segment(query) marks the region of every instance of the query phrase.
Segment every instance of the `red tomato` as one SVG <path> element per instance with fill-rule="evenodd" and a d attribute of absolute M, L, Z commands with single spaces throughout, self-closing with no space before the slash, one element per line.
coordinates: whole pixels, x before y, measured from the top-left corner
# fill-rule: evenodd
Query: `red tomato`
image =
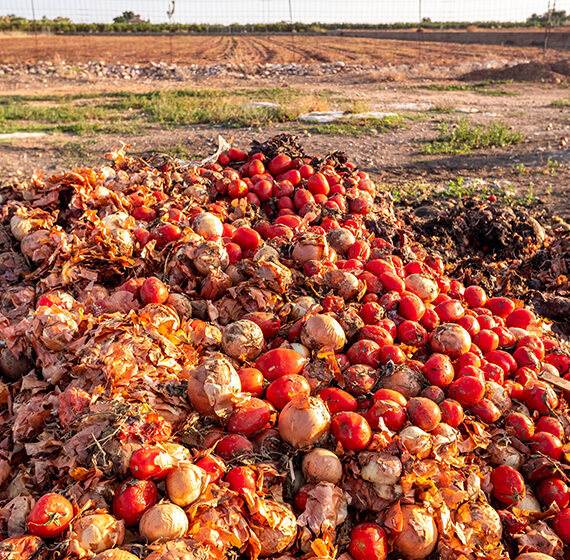
<path fill-rule="evenodd" d="M 253 468 L 246 466 L 238 466 L 230 470 L 225 477 L 225 481 L 229 483 L 230 488 L 242 496 L 245 494 L 244 490 L 249 490 L 255 492 L 256 488 L 257 474 Z"/>
<path fill-rule="evenodd" d="M 562 456 L 562 443 L 559 438 L 547 432 L 537 432 L 532 437 L 530 443 L 531 450 L 535 453 L 540 453 L 556 460 L 560 460 Z"/>
<path fill-rule="evenodd" d="M 455 380 L 449 387 L 448 392 L 447 390 L 448 397 L 459 402 L 463 406 L 470 406 L 482 399 L 485 393 L 485 383 L 475 377 L 467 376 Z"/>
<path fill-rule="evenodd" d="M 207 455 L 196 461 L 195 464 L 206 471 L 209 475 L 210 479 L 210 482 L 215 483 L 221 478 L 225 471 L 225 465 L 221 459 L 213 455 Z"/>
<path fill-rule="evenodd" d="M 399 392 L 395 390 L 389 389 L 381 388 L 374 393 L 373 398 L 375 402 L 385 400 L 389 400 L 398 404 L 403 407 L 405 407 L 407 403 L 407 399 Z"/>
<path fill-rule="evenodd" d="M 331 433 L 336 440 L 341 443 L 345 450 L 349 450 L 358 451 L 366 448 L 370 442 L 372 435 L 372 431 L 366 419 L 356 412 L 348 411 L 339 413 L 332 418 L 331 425 Z"/>
<path fill-rule="evenodd" d="M 492 351 L 497 349 L 499 346 L 499 336 L 493 331 L 489 329 L 483 329 L 476 334 L 473 338 L 473 343 L 477 345 L 483 352 L 485 354 Z"/>
<path fill-rule="evenodd" d="M 288 170 L 292 168 L 292 159 L 286 155 L 282 154 L 274 157 L 270 162 L 268 168 L 271 174 L 275 177 L 283 173 Z"/>
<path fill-rule="evenodd" d="M 394 341 L 392 336 L 387 330 L 382 327 L 378 325 L 367 325 L 361 329 L 359 333 L 359 339 L 366 339 L 374 342 L 380 346 L 381 348 L 387 345 L 392 345 Z"/>
<path fill-rule="evenodd" d="M 377 381 L 377 374 L 374 367 L 364 364 L 357 364 L 349 366 L 343 373 L 345 381 L 345 386 L 347 391 L 356 396 L 365 394 L 372 390 Z"/>
<path fill-rule="evenodd" d="M 318 395 L 325 403 L 331 414 L 333 415 L 340 412 L 349 411 L 357 411 L 358 405 L 356 398 L 346 391 L 342 389 L 334 387 L 328 387 L 319 391 Z"/>
<path fill-rule="evenodd" d="M 257 368 L 242 368 L 237 372 L 240 379 L 242 391 L 250 394 L 255 397 L 262 397 L 264 390 L 263 384 L 264 382 L 263 374 Z"/>
<path fill-rule="evenodd" d="M 261 238 L 258 232 L 251 228 L 245 226 L 236 229 L 232 236 L 232 241 L 240 246 L 244 250 L 253 250 L 257 248 L 261 242 Z"/>
<path fill-rule="evenodd" d="M 362 523 L 355 526 L 351 533 L 350 542 L 348 551 L 354 560 L 386 560 L 388 552 L 387 536 L 383 528 L 376 524 L 372 523 Z"/>
<path fill-rule="evenodd" d="M 418 323 L 414 321 L 406 320 L 401 323 L 398 327 L 398 334 L 397 336 L 398 340 L 404 344 L 418 348 L 425 345 L 428 340 L 428 335 L 426 330 Z"/>
<path fill-rule="evenodd" d="M 513 312 L 515 308 L 515 304 L 510 298 L 502 297 L 493 297 L 488 300 L 485 306 L 488 309 L 495 315 L 504 319 Z"/>
<path fill-rule="evenodd" d="M 116 491 L 113 500 L 113 513 L 118 517 L 124 520 L 127 526 L 133 526 L 138 522 L 143 513 L 157 502 L 158 493 L 155 483 L 150 480 L 139 480 L 135 478 L 130 478 L 121 484 Z"/>
<path fill-rule="evenodd" d="M 239 434 L 230 434 L 220 439 L 216 445 L 216 452 L 220 457 L 226 461 L 228 461 L 238 456 L 253 453 L 253 444 L 246 438 Z"/>
<path fill-rule="evenodd" d="M 306 362 L 306 358 L 297 352 L 291 349 L 282 348 L 278 348 L 269 351 L 261 355 L 256 362 L 255 367 L 260 370 L 267 380 L 272 381 L 286 374 L 299 374 L 302 370 Z"/>
<path fill-rule="evenodd" d="M 445 392 L 439 387 L 435 385 L 430 385 L 422 390 L 419 396 L 429 399 L 438 404 L 440 404 L 445 398 Z"/>
<path fill-rule="evenodd" d="M 435 308 L 436 312 L 442 322 L 455 322 L 465 315 L 465 309 L 461 303 L 457 300 L 450 299 L 452 300 L 445 301 L 439 304 Z"/>
<path fill-rule="evenodd" d="M 523 477 L 518 471 L 507 465 L 501 465 L 493 470 L 491 474 L 491 482 L 493 486 L 492 494 L 499 501 L 507 505 L 512 505 L 517 503 L 525 497 L 525 485 Z"/>
<path fill-rule="evenodd" d="M 550 507 L 553 502 L 561 509 L 567 507 L 570 502 L 570 490 L 565 482 L 557 478 L 547 478 L 539 483 L 536 492 L 537 497 L 546 507 Z"/>
<path fill-rule="evenodd" d="M 152 239 L 156 240 L 156 245 L 158 249 L 165 247 L 169 243 L 177 240 L 181 237 L 182 233 L 179 227 L 173 224 L 165 223 L 156 228 L 151 235 Z"/>
<path fill-rule="evenodd" d="M 472 308 L 484 307 L 487 301 L 487 296 L 483 288 L 474 285 L 466 288 L 464 294 L 464 299 L 468 306 Z"/>
<path fill-rule="evenodd" d="M 227 426 L 227 431 L 231 433 L 238 433 L 250 437 L 267 426 L 272 419 L 273 414 L 273 410 L 269 403 L 263 400 L 254 397 L 234 410 L 229 419 Z"/>
<path fill-rule="evenodd" d="M 247 157 L 247 154 L 243 151 L 239 149 L 233 147 L 228 150 L 227 154 L 230 160 L 233 161 L 245 161 Z"/>
<path fill-rule="evenodd" d="M 330 186 L 326 178 L 322 173 L 319 172 L 312 175 L 307 181 L 307 189 L 314 195 L 321 194 L 328 195 L 330 191 Z"/>
<path fill-rule="evenodd" d="M 440 319 L 435 310 L 430 308 L 425 311 L 420 320 L 420 324 L 429 332 L 433 331 L 440 323 Z M 463 324 L 464 328 L 466 328 Z"/>
<path fill-rule="evenodd" d="M 536 423 L 536 432 L 546 432 L 550 433 L 555 436 L 561 440 L 565 439 L 564 438 L 564 430 L 562 425 L 560 421 L 555 418 L 547 416 L 541 416 Z"/>
<path fill-rule="evenodd" d="M 42 496 L 36 503 L 32 509 L 27 519 L 27 524 L 29 532 L 33 535 L 43 538 L 53 538 L 62 534 L 69 525 L 74 515 L 72 504 L 64 497 L 56 493 L 49 493 Z"/>
<path fill-rule="evenodd" d="M 488 399 L 484 398 L 478 402 L 470 407 L 469 412 L 475 415 L 482 421 L 488 424 L 491 424 L 498 421 L 502 414 L 496 405 Z"/>
<path fill-rule="evenodd" d="M 526 415 L 519 413 L 509 413 L 505 418 L 505 428 L 507 432 L 513 434 L 523 442 L 529 441 L 533 436 L 535 431 L 535 427 L 531 419 Z"/>
<path fill-rule="evenodd" d="M 464 419 L 464 415 L 463 408 L 460 403 L 452 399 L 446 399 L 440 403 L 439 406 L 442 416 L 442 422 L 443 422 L 455 428 L 456 428 L 462 423 Z"/>
<path fill-rule="evenodd" d="M 553 410 L 557 408 L 558 404 L 558 397 L 552 388 L 546 383 L 542 381 L 535 381 L 530 383 L 524 388 L 524 392 L 523 396 L 525 404 L 532 410 L 536 410 L 539 414 L 544 416 L 549 414 Z"/>
<path fill-rule="evenodd" d="M 413 321 L 419 321 L 425 312 L 425 306 L 422 300 L 413 293 L 402 295 L 399 303 L 398 310 L 399 314 L 406 319 Z"/>
<path fill-rule="evenodd" d="M 165 451 L 159 448 L 143 447 L 134 451 L 130 459 L 130 469 L 133 476 L 138 479 L 144 480 L 152 478 L 160 479 L 165 477 L 169 471 L 174 467 L 174 459 Z"/>
<path fill-rule="evenodd" d="M 423 397 L 415 397 L 408 400 L 406 407 L 406 411 L 411 422 L 416 426 L 427 432 L 434 430 L 439 424 L 441 420 L 441 412 L 437 404 L 431 400 Z"/>
<path fill-rule="evenodd" d="M 432 384 L 442 388 L 448 386 L 454 379 L 455 373 L 451 359 L 446 355 L 437 353 L 433 353 L 423 366 L 423 373 L 427 380 Z"/>
<path fill-rule="evenodd" d="M 382 347 L 380 351 L 380 363 L 387 364 L 390 360 L 395 364 L 400 364 L 405 362 L 407 358 L 406 355 L 401 348 L 397 345 L 387 345 Z"/>
<path fill-rule="evenodd" d="M 366 419 L 373 430 L 379 430 L 380 418 L 384 421 L 385 426 L 390 430 L 397 432 L 401 430 L 407 419 L 406 413 L 404 407 L 390 400 L 382 400 L 375 402 L 366 414 Z"/>
<path fill-rule="evenodd" d="M 570 508 L 565 508 L 556 514 L 552 522 L 552 526 L 554 530 L 557 534 L 562 540 L 566 545 L 570 544 Z"/>
<path fill-rule="evenodd" d="M 310 387 L 308 382 L 305 377 L 297 374 L 288 374 L 280 377 L 273 381 L 267 388 L 265 398 L 279 410 L 283 409 L 291 400 L 294 395 L 304 395 L 309 398 L 310 392 Z"/>
<path fill-rule="evenodd" d="M 379 368 L 379 360 L 380 346 L 371 340 L 359 340 L 352 345 L 351 345 L 346 354 L 351 364 L 364 364 L 375 368 Z"/>
<path fill-rule="evenodd" d="M 140 298 L 143 304 L 155 303 L 162 304 L 168 299 L 169 293 L 167 286 L 156 277 L 150 277 L 145 280 L 141 286 L 140 291 Z"/>
<path fill-rule="evenodd" d="M 267 341 L 275 337 L 278 333 L 281 326 L 281 322 L 277 316 L 271 313 L 265 312 L 253 312 L 245 315 L 243 318 L 251 321 L 258 325 L 262 331 L 265 340 Z"/>
<path fill-rule="evenodd" d="M 132 216 L 137 220 L 143 220 L 141 221 L 151 222 L 156 219 L 157 214 L 155 210 L 149 207 L 143 206 L 139 206 L 141 207 L 134 208 L 132 212 Z"/>
<path fill-rule="evenodd" d="M 519 308 L 521 309 L 516 309 L 512 312 L 506 317 L 506 326 L 510 328 L 513 327 L 521 328 L 526 330 L 529 326 L 536 323 L 536 317 L 533 312 L 529 310 L 524 308 Z"/>

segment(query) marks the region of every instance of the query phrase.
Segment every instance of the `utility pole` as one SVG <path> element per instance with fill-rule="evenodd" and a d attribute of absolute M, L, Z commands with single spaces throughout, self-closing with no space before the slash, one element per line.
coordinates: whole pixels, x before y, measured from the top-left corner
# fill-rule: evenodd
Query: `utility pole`
<path fill-rule="evenodd" d="M 418 20 L 421 26 L 422 18 L 422 0 L 419 0 L 419 18 Z"/>

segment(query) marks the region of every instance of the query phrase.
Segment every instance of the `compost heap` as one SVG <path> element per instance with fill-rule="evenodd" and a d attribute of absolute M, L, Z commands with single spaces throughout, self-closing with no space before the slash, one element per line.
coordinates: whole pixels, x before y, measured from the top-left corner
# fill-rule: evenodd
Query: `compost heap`
<path fill-rule="evenodd" d="M 302 558 L 372 560 L 388 558 L 498 559 L 569 558 L 564 545 L 570 544 L 568 406 L 560 387 L 569 373 L 570 357 L 547 324 L 519 301 L 491 293 L 468 278 L 450 279 L 443 246 L 423 244 L 395 213 L 391 198 L 339 153 L 309 159 L 293 139 L 283 136 L 255 146 L 249 154 L 232 147 L 210 163 L 185 166 L 167 158 L 135 159 L 120 149 L 108 155 L 111 165 L 97 169 L 86 168 L 46 178 L 39 174 L 3 189 L 0 231 L 1 312 L 0 455 L 0 559 L 137 559 Z"/>

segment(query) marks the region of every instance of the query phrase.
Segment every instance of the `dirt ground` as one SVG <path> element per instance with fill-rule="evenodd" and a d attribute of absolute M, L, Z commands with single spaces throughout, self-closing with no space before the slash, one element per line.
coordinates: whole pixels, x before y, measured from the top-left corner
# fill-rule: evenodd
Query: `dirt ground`
<path fill-rule="evenodd" d="M 549 213 L 570 221 L 570 107 L 570 91 L 565 74 L 550 72 L 551 65 L 567 62 L 567 53 L 550 51 L 545 56 L 541 49 L 530 47 L 428 43 L 337 37 L 177 37 L 172 58 L 168 37 L 152 37 L 152 49 L 141 37 L 62 37 L 10 38 L 0 37 L 0 63 L 31 62 L 39 58 L 80 62 L 103 59 L 126 63 L 173 60 L 187 64 L 205 64 L 229 62 L 246 66 L 255 63 L 311 63 L 340 61 L 374 66 L 374 70 L 321 76 L 249 76 L 237 78 L 233 75 L 200 76 L 184 81 L 129 81 L 118 79 L 57 79 L 27 74 L 0 76 L 0 95 L 122 90 L 143 91 L 163 88 L 228 87 L 258 87 L 293 86 L 307 92 L 333 88 L 368 104 L 370 110 L 406 114 L 405 126 L 389 132 L 353 137 L 310 134 L 308 125 L 298 122 L 267 128 L 226 129 L 218 126 L 196 126 L 171 130 L 155 129 L 144 135 L 120 137 L 109 135 L 82 138 L 61 133 L 37 138 L 0 140 L 0 180 L 19 170 L 26 174 L 37 168 L 52 173 L 69 166 L 101 163 L 103 154 L 121 141 L 127 142 L 137 154 L 181 145 L 188 153 L 203 157 L 214 151 L 218 135 L 233 139 L 236 145 L 247 148 L 252 140 L 264 140 L 282 131 L 298 134 L 308 153 L 320 154 L 339 149 L 346 151 L 350 158 L 379 181 L 394 185 L 408 185 L 421 181 L 443 186 L 460 179 L 480 178 L 543 206 Z M 501 120 L 525 135 L 525 141 L 517 146 L 476 151 L 466 155 L 427 156 L 420 153 L 423 143 L 434 139 L 442 122 L 456 122 L 463 117 L 484 125 Z M 452 84 L 470 83 L 458 80 L 474 66 L 499 60 L 506 64 L 532 60 L 536 66 L 508 68 L 505 79 L 514 81 L 500 85 L 503 95 L 489 95 L 475 88 L 457 91 L 445 89 Z M 482 68 L 475 81 L 501 78 Z M 444 89 L 425 89 L 430 83 Z"/>

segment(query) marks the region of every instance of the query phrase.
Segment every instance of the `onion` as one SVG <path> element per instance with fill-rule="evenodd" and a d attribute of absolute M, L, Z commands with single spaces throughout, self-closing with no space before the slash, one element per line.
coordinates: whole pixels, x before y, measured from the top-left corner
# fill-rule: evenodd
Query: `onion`
<path fill-rule="evenodd" d="M 328 256 L 329 249 L 326 237 L 313 233 L 307 233 L 300 236 L 298 240 L 296 241 L 292 252 L 292 256 L 295 261 L 301 265 L 310 260 L 320 261 Z"/>
<path fill-rule="evenodd" d="M 403 446 L 410 454 L 415 455 L 420 459 L 428 456 L 432 447 L 432 440 L 430 434 L 429 434 L 416 426 L 409 426 L 400 431 L 399 435 Z"/>
<path fill-rule="evenodd" d="M 42 325 L 42 329 L 40 339 L 49 350 L 59 351 L 68 346 L 78 332 L 78 326 L 72 314 L 64 310 L 57 307 L 41 307 L 36 313 L 36 319 L 39 319 Z"/>
<path fill-rule="evenodd" d="M 529 335 L 529 331 L 528 330 L 516 327 L 511 327 L 508 329 L 510 332 L 514 337 L 517 342 L 524 337 Z"/>
<path fill-rule="evenodd" d="M 268 245 L 264 245 L 256 251 L 252 259 L 256 262 L 262 260 L 274 260 L 272 259 L 278 260 L 280 255 L 278 251 L 274 248 Z"/>
<path fill-rule="evenodd" d="M 111 549 L 96 555 L 92 560 L 140 560 L 138 556 L 126 551 L 118 549 Z"/>
<path fill-rule="evenodd" d="M 139 523 L 139 532 L 148 542 L 163 541 L 167 541 L 184 536 L 188 530 L 188 519 L 184 510 L 176 505 L 169 503 L 163 503 L 152 506 L 142 516 Z"/>
<path fill-rule="evenodd" d="M 223 233 L 223 225 L 220 219 L 216 216 L 208 212 L 203 212 L 195 217 L 192 223 L 192 229 L 199 235 L 204 238 L 215 237 L 221 237 Z"/>
<path fill-rule="evenodd" d="M 165 303 L 173 308 L 179 316 L 188 319 L 192 317 L 192 305 L 190 299 L 186 296 L 182 294 L 170 293 Z"/>
<path fill-rule="evenodd" d="M 393 485 L 399 482 L 402 471 L 402 464 L 400 460 L 397 456 L 385 453 L 373 452 L 361 452 L 358 456 L 359 463 L 361 464 L 361 476 L 364 480 L 380 485 Z"/>
<path fill-rule="evenodd" d="M 431 337 L 431 349 L 436 352 L 448 355 L 453 359 L 458 358 L 459 356 L 468 352 L 471 346 L 471 338 L 469 334 L 464 328 L 457 324 L 453 323 L 444 323 L 433 330 Z"/>
<path fill-rule="evenodd" d="M 171 457 L 175 462 L 184 461 L 191 461 L 192 455 L 189 449 L 180 444 L 174 443 L 169 441 L 160 443 L 160 448 L 164 449 Z"/>
<path fill-rule="evenodd" d="M 22 241 L 23 238 L 35 227 L 33 220 L 14 215 L 10 220 L 10 228 L 13 235 L 18 241 Z"/>
<path fill-rule="evenodd" d="M 346 336 L 340 324 L 333 318 L 327 315 L 318 315 L 311 316 L 304 324 L 301 331 L 301 342 L 310 349 L 317 350 L 324 347 L 331 348 L 335 350 L 341 350 L 346 342 Z"/>
<path fill-rule="evenodd" d="M 225 248 L 219 243 L 212 241 L 205 241 L 197 247 L 193 260 L 193 264 L 198 272 L 203 275 L 207 275 L 211 269 L 216 268 L 225 269 L 229 264 L 229 257 Z"/>
<path fill-rule="evenodd" d="M 351 231 L 345 228 L 335 228 L 330 230 L 327 234 L 327 240 L 330 245 L 337 253 L 342 254 L 346 252 L 355 242 L 355 238 Z"/>
<path fill-rule="evenodd" d="M 71 539 L 77 541 L 77 543 L 84 552 L 99 553 L 122 544 L 125 536 L 125 525 L 123 520 L 118 520 L 111 515 L 103 513 L 83 516 L 75 520 L 72 525 L 72 532 Z"/>
<path fill-rule="evenodd" d="M 427 276 L 422 274 L 411 274 L 405 278 L 406 287 L 408 291 L 416 295 L 425 302 L 431 302 L 437 298 L 439 291 L 436 282 Z"/>
<path fill-rule="evenodd" d="M 293 541 L 297 533 L 297 521 L 296 517 L 290 509 L 284 504 L 271 500 L 263 500 L 262 507 L 262 513 L 255 513 L 251 516 L 250 527 L 259 540 L 261 549 L 259 554 L 261 558 L 274 555 L 284 551 Z"/>
<path fill-rule="evenodd" d="M 517 470 L 524 464 L 524 455 L 508 443 L 507 440 L 492 441 L 487 448 L 489 455 L 489 463 L 494 466 L 507 465 Z"/>
<path fill-rule="evenodd" d="M 355 298 L 358 294 L 360 290 L 361 284 L 355 275 L 346 271 L 335 269 L 325 272 L 324 278 L 327 285 L 340 297 L 345 300 L 349 300 Z"/>
<path fill-rule="evenodd" d="M 541 506 L 534 494 L 530 491 L 528 486 L 525 487 L 525 497 L 513 506 L 525 511 L 536 512 L 540 513 L 542 510 Z"/>
<path fill-rule="evenodd" d="M 304 317 L 317 303 L 315 299 L 309 296 L 303 296 L 298 298 L 293 302 L 290 313 L 289 320 L 296 321 Z"/>
<path fill-rule="evenodd" d="M 326 449 L 320 448 L 315 448 L 306 454 L 302 462 L 302 470 L 306 481 L 310 483 L 329 482 L 336 485 L 341 480 L 343 472 L 341 462 L 336 454 Z"/>
<path fill-rule="evenodd" d="M 236 370 L 224 355 L 216 353 L 211 355 L 208 359 L 189 372 L 188 383 L 188 396 L 191 404 L 200 414 L 214 418 L 218 416 L 222 417 L 228 415 L 233 408 L 232 397 L 241 391 L 241 382 Z"/>
<path fill-rule="evenodd" d="M 512 402 L 510 398 L 506 389 L 499 384 L 495 382 L 491 381 L 487 381 L 486 384 L 485 397 L 491 401 L 501 412 L 503 414 L 510 410 L 512 406 Z"/>
<path fill-rule="evenodd" d="M 293 400 L 284 407 L 279 416 L 278 427 L 281 437 L 283 440 L 298 449 L 308 447 L 315 444 L 322 438 L 328 436 L 330 424 L 330 415 L 324 402 L 319 397 L 309 397 L 308 399 L 298 400 Z"/>
<path fill-rule="evenodd" d="M 39 229 L 29 233 L 21 240 L 20 245 L 21 253 L 30 259 L 35 262 L 41 262 L 47 259 L 53 252 L 53 248 L 51 242 L 51 236 L 50 231 L 43 229 Z"/>
<path fill-rule="evenodd" d="M 431 554 L 437 545 L 438 535 L 438 530 L 433 515 L 428 512 L 428 510 L 420 506 L 407 504 L 401 506 L 402 520 L 402 527 L 401 531 L 396 538 L 393 544 L 394 550 L 412 560 L 425 558 Z"/>
<path fill-rule="evenodd" d="M 532 553 L 524 553 L 517 556 L 514 560 L 556 560 L 552 556 L 542 553 L 534 552 L 530 552 Z"/>
<path fill-rule="evenodd" d="M 227 325 L 223 330 L 222 335 L 222 347 L 225 353 L 233 358 L 241 360 L 251 360 L 255 358 L 260 354 L 265 343 L 262 330 L 257 324 L 247 319 L 243 319 Z"/>
<path fill-rule="evenodd" d="M 185 507 L 191 504 L 199 498 L 209 479 L 208 475 L 204 469 L 186 461 L 181 461 L 176 468 L 172 469 L 168 474 L 166 478 L 166 487 L 168 496 L 173 503 L 179 506 Z"/>
<path fill-rule="evenodd" d="M 389 374 L 382 376 L 379 383 L 380 387 L 397 391 L 404 395 L 407 399 L 419 395 L 423 387 L 425 379 L 421 372 L 404 364 L 400 366 L 396 366 L 394 370 Z"/>
<path fill-rule="evenodd" d="M 471 545 L 483 548 L 491 546 L 495 546 L 499 544 L 502 536 L 502 526 L 500 518 L 496 510 L 487 503 L 470 501 L 461 505 L 457 511 L 456 516 L 456 522 L 460 527 L 468 539 Z"/>

